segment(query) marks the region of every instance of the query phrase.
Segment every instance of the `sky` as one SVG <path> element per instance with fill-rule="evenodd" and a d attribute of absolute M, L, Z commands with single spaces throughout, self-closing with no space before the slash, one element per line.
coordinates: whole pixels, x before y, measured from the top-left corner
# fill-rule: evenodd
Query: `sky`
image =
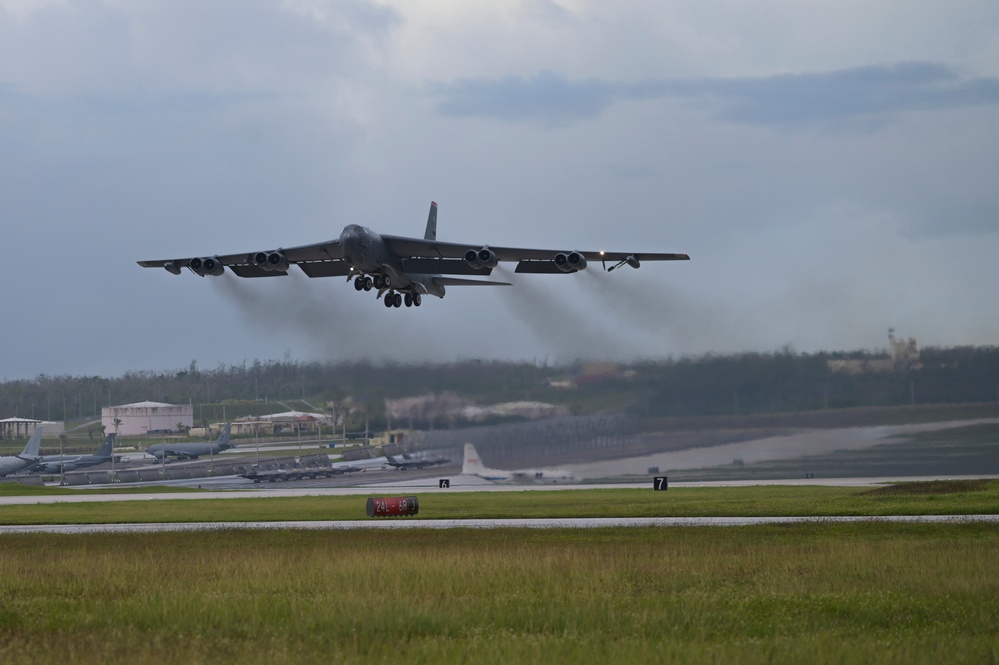
<path fill-rule="evenodd" d="M 479 358 L 553 363 L 584 359 L 633 360 L 744 352 L 882 349 L 890 328 L 924 346 L 996 345 L 999 331 L 999 4 L 992 0 L 768 1 L 576 0 L 421 1 L 221 0 L 0 0 L 0 282 L 4 297 L 0 342 L 0 379 L 172 370 L 270 360 L 451 362 Z M 438 239 L 464 243 L 566 249 L 689 253 L 692 261 L 652 264 L 605 273 L 595 265 L 576 275 L 513 275 L 509 266 L 493 273 L 513 287 L 451 287 L 443 300 L 427 297 L 420 309 L 389 309 L 339 278 L 309 279 L 299 271 L 275 279 L 214 278 L 139 268 L 135 261 L 265 250 L 335 239 L 348 222 L 393 235 L 422 235 L 431 199 L 439 203 Z"/>

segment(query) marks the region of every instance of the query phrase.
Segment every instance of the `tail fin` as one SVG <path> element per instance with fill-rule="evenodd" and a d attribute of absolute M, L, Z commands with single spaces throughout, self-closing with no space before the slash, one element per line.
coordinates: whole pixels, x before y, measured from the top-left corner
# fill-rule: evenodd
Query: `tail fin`
<path fill-rule="evenodd" d="M 216 442 L 220 449 L 226 449 L 234 447 L 230 442 L 231 428 L 232 424 L 227 422 Z"/>
<path fill-rule="evenodd" d="M 472 443 L 466 443 L 464 446 L 464 456 L 462 470 L 462 475 L 476 475 L 488 471 L 482 463 L 476 450 Z"/>
<path fill-rule="evenodd" d="M 431 203 L 424 239 L 429 240 L 436 240 L 437 234 L 437 203 L 432 201 Z"/>
<path fill-rule="evenodd" d="M 97 451 L 96 451 L 94 456 L 110 458 L 113 452 L 113 444 L 115 437 L 115 433 L 110 433 Z"/>
<path fill-rule="evenodd" d="M 36 458 L 40 456 L 40 447 L 43 430 L 43 426 L 36 426 L 33 433 L 19 457 L 26 458 Z"/>

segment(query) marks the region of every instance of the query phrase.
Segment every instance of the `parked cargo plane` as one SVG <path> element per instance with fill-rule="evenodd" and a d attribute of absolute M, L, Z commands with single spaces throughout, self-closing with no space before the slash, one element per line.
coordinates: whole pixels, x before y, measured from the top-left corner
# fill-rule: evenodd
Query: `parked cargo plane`
<path fill-rule="evenodd" d="M 496 483 L 507 484 L 557 484 L 578 482 L 580 479 L 570 471 L 562 469 L 524 469 L 511 471 L 487 468 L 483 464 L 473 444 L 467 442 L 464 447 L 464 456 L 462 470 L 462 475 L 473 475 Z"/>
<path fill-rule="evenodd" d="M 56 473 L 72 471 L 78 468 L 83 468 L 100 464 L 110 462 L 113 454 L 113 444 L 115 437 L 115 433 L 110 433 L 96 452 L 92 454 L 74 455 L 46 455 L 41 458 L 35 470 L 41 473 Z"/>
<path fill-rule="evenodd" d="M 211 443 L 189 443 L 157 444 L 147 447 L 146 452 L 160 460 L 166 457 L 175 457 L 179 459 L 197 459 L 201 456 L 215 455 L 234 446 L 230 442 L 231 424 L 226 424 L 216 441 Z"/>
<path fill-rule="evenodd" d="M 574 273 L 586 268 L 590 262 L 599 262 L 609 272 L 626 264 L 638 269 L 642 261 L 689 260 L 687 253 L 614 252 L 495 247 L 486 245 L 439 242 L 437 238 L 437 204 L 432 202 L 423 239 L 379 234 L 359 224 L 346 225 L 338 238 L 310 245 L 254 252 L 172 259 L 137 261 L 141 267 L 159 267 L 179 276 L 183 267 L 200 276 L 221 276 L 227 267 L 240 278 L 286 276 L 291 265 L 296 265 L 310 278 L 340 276 L 352 280 L 356 291 L 369 291 L 374 288 L 386 307 L 419 306 L 425 294 L 444 298 L 447 285 L 510 285 L 506 282 L 466 278 L 489 276 L 499 262 L 517 262 L 516 273 Z"/>
<path fill-rule="evenodd" d="M 40 460 L 40 446 L 43 430 L 43 426 L 37 426 L 28 441 L 25 447 L 20 454 L 0 457 L 0 477 L 20 471 L 27 470 L 34 466 Z"/>
<path fill-rule="evenodd" d="M 401 455 L 386 455 L 388 465 L 400 470 L 421 469 L 447 464 L 451 460 L 437 456 L 432 458 L 413 456 L 403 452 Z"/>

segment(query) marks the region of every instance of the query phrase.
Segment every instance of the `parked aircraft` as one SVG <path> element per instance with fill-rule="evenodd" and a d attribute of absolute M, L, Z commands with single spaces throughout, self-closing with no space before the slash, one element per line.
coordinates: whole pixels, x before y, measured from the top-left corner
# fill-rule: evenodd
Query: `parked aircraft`
<path fill-rule="evenodd" d="M 197 459 L 201 456 L 205 456 L 217 454 L 234 446 L 230 442 L 231 424 L 226 424 L 216 441 L 212 443 L 191 443 L 155 444 L 147 448 L 146 452 L 160 460 L 166 457 L 175 457 L 179 459 Z"/>
<path fill-rule="evenodd" d="M 406 453 L 402 453 L 400 457 L 386 454 L 386 458 L 388 465 L 400 470 L 421 469 L 447 464 L 451 460 L 440 457 L 429 458 L 412 456 Z"/>
<path fill-rule="evenodd" d="M 112 461 L 114 433 L 110 433 L 96 452 L 92 454 L 74 455 L 46 455 L 41 458 L 35 470 L 41 473 L 58 473 L 91 466 Z"/>
<path fill-rule="evenodd" d="M 462 475 L 474 475 L 495 483 L 508 484 L 554 484 L 578 482 L 580 479 L 570 471 L 562 469 L 524 469 L 511 471 L 487 468 L 483 464 L 473 444 L 467 442 L 464 447 L 464 456 L 462 470 Z"/>
<path fill-rule="evenodd" d="M 0 477 L 13 473 L 30 469 L 38 462 L 41 456 L 39 454 L 43 428 L 42 426 L 37 426 L 28 441 L 25 447 L 20 454 L 0 457 Z"/>
<path fill-rule="evenodd" d="M 357 291 L 369 291 L 374 288 L 386 307 L 419 306 L 425 294 L 444 298 L 447 285 L 510 285 L 506 282 L 470 279 L 466 276 L 486 277 L 501 262 L 517 262 L 516 273 L 574 273 L 586 268 L 590 262 L 599 262 L 608 273 L 626 264 L 638 269 L 643 261 L 689 260 L 688 254 L 677 253 L 617 252 L 537 249 L 439 242 L 437 238 L 437 204 L 432 202 L 423 239 L 379 234 L 366 227 L 356 224 L 347 224 L 337 239 L 309 245 L 254 252 L 172 259 L 137 261 L 141 267 L 160 267 L 178 276 L 184 267 L 200 276 L 221 276 L 227 267 L 240 278 L 286 276 L 291 265 L 296 265 L 310 278 L 343 276 L 352 281 Z"/>

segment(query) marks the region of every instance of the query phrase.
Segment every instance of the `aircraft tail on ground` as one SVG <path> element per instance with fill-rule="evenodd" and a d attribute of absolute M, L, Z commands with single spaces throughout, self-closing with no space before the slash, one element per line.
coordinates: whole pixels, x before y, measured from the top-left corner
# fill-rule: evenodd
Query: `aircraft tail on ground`
<path fill-rule="evenodd" d="M 230 441 L 232 423 L 227 423 L 224 427 L 216 443 L 221 448 L 229 448 L 234 446 Z"/>
<path fill-rule="evenodd" d="M 43 426 L 37 426 L 22 452 L 18 457 L 28 459 L 40 457 L 40 447 L 43 429 Z"/>
<path fill-rule="evenodd" d="M 467 442 L 464 446 L 464 454 L 462 470 L 462 475 L 479 475 L 487 472 L 488 470 L 483 464 L 473 444 Z"/>
<path fill-rule="evenodd" d="M 431 205 L 424 237 L 425 240 L 436 240 L 437 232 L 437 203 L 432 201 Z"/>
<path fill-rule="evenodd" d="M 109 433 L 100 447 L 95 453 L 96 456 L 101 457 L 106 457 L 110 458 L 113 452 L 113 443 L 116 435 L 113 433 Z"/>

